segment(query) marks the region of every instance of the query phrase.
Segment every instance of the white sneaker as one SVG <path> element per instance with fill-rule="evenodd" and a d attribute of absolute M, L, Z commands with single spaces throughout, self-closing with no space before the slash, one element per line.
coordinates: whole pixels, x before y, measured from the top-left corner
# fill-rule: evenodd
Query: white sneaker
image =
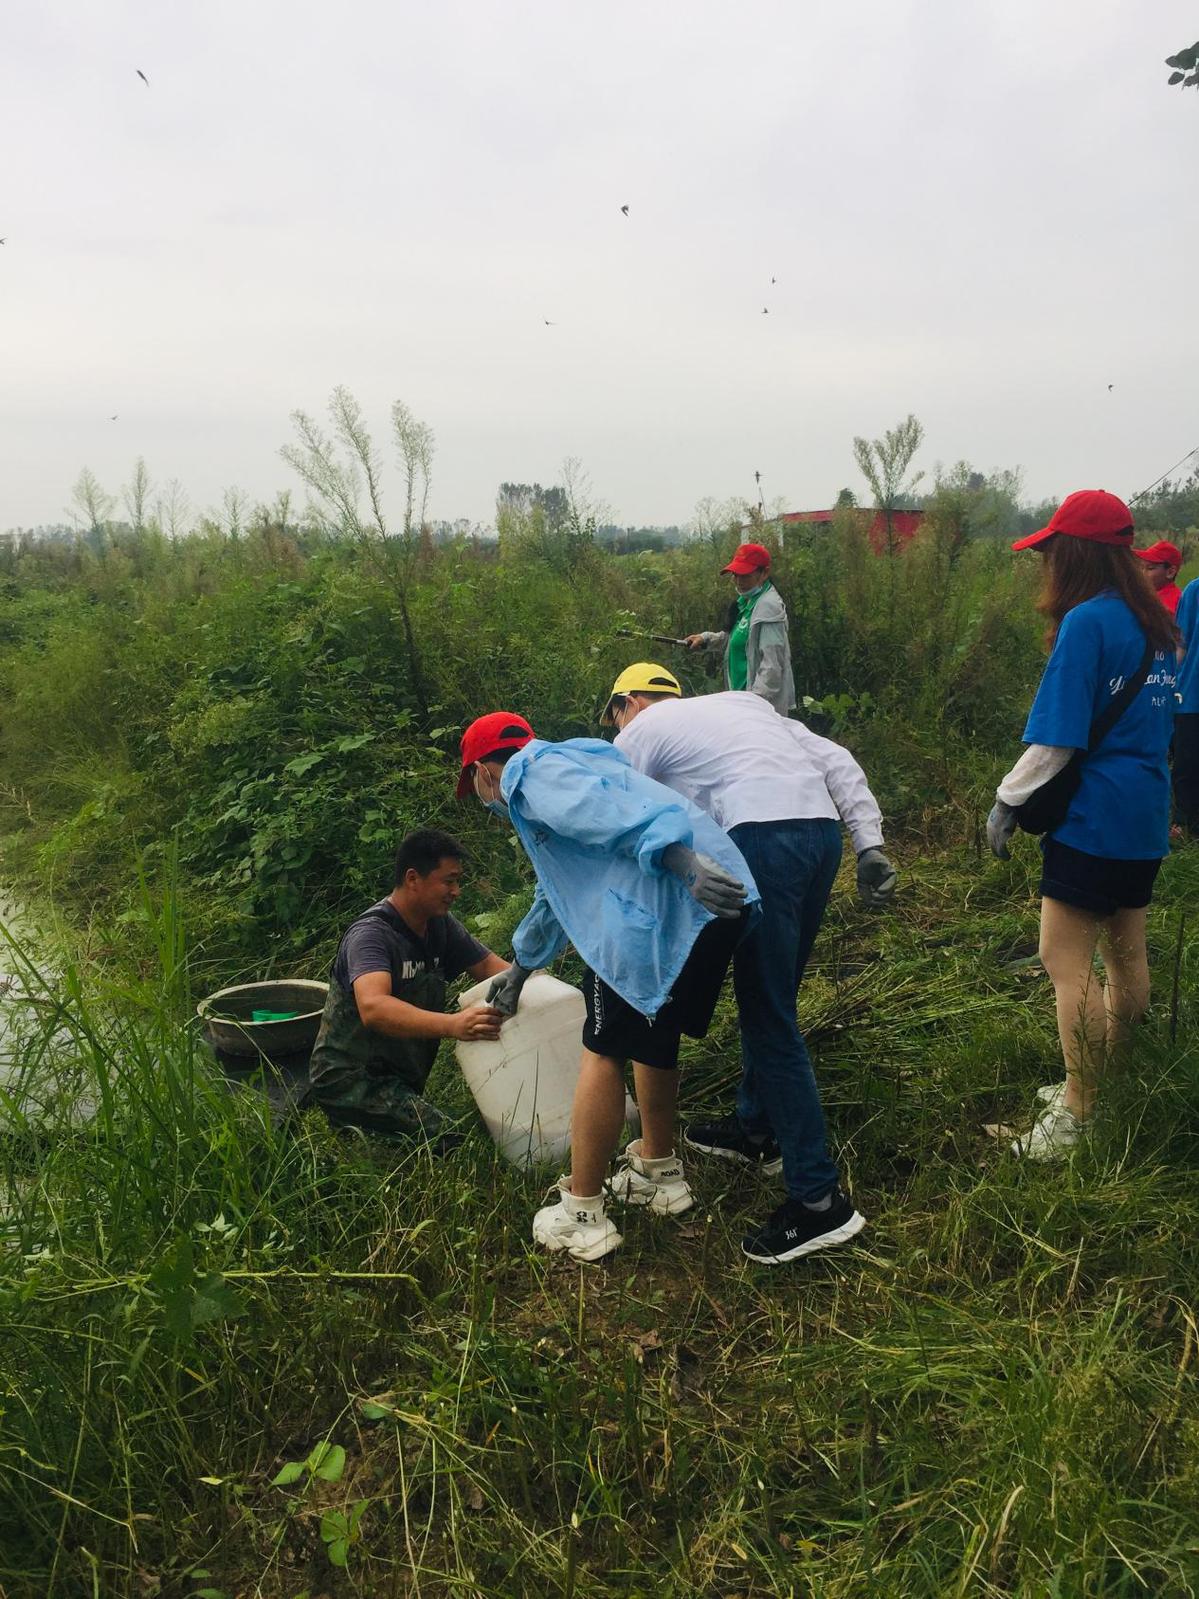
<path fill-rule="evenodd" d="M 646 1206 L 658 1214 L 677 1214 L 692 1208 L 695 1199 L 684 1177 L 682 1160 L 676 1154 L 666 1157 L 647 1159 L 641 1155 L 642 1139 L 631 1141 L 623 1152 L 620 1165 L 609 1183 L 610 1193 L 628 1203 Z"/>
<path fill-rule="evenodd" d="M 1029 1132 L 1011 1141 L 1010 1149 L 1016 1155 L 1036 1162 L 1051 1162 L 1062 1158 L 1078 1145 L 1089 1133 L 1089 1122 L 1082 1122 L 1063 1106 L 1049 1104 L 1039 1114 Z"/>
<path fill-rule="evenodd" d="M 1036 1091 L 1036 1098 L 1040 1103 L 1050 1106 L 1061 1106 L 1064 1101 L 1066 1085 L 1064 1081 L 1045 1085 Z"/>
<path fill-rule="evenodd" d="M 559 1202 L 539 1209 L 533 1218 L 533 1237 L 535 1242 L 552 1251 L 565 1251 L 578 1261 L 597 1261 L 613 1251 L 622 1243 L 622 1237 L 605 1214 L 605 1200 L 602 1194 L 593 1198 L 580 1198 L 572 1194 L 564 1177 L 558 1181 Z"/>

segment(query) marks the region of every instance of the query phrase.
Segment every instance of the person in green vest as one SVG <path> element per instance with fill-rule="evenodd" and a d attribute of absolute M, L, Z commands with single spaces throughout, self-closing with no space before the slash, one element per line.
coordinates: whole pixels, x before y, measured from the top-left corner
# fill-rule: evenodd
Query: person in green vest
<path fill-rule="evenodd" d="M 490 1040 L 498 1038 L 503 1015 L 488 1003 L 446 1013 L 447 985 L 466 972 L 477 981 L 506 971 L 509 963 L 477 941 L 450 912 L 460 892 L 466 850 L 450 833 L 424 828 L 405 836 L 397 851 L 393 892 L 358 917 L 343 935 L 330 976 L 329 990 L 309 1070 L 311 1088 L 307 1103 L 321 1107 L 332 1122 L 376 1133 L 424 1138 L 439 1153 L 456 1143 L 443 1112 L 422 1097 L 441 1039 Z"/>
<path fill-rule="evenodd" d="M 693 633 L 685 640 L 690 649 L 723 649 L 725 689 L 753 692 L 768 701 L 781 715 L 788 715 L 796 703 L 786 610 L 781 597 L 770 579 L 770 551 L 759 543 L 740 544 L 731 561 L 722 570 L 732 576 L 736 594 L 725 630 Z"/>

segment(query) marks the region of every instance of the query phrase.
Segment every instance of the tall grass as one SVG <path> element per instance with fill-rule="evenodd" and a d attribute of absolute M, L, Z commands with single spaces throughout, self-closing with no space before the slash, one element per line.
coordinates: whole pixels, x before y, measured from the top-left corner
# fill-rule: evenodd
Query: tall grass
<path fill-rule="evenodd" d="M 155 956 L 139 979 L 106 968 L 102 953 L 48 981 L 27 969 L 32 998 L 18 1068 L 40 1092 L 6 1097 L 0 1155 L 4 1250 L 0 1263 L 0 1588 L 10 1596 L 190 1594 L 689 1595 L 1191 1594 L 1199 1590 L 1199 1413 L 1195 1409 L 1199 954 L 1183 948 L 1177 1042 L 1159 1005 L 1112 1086 L 1101 1136 L 1064 1169 L 1019 1167 L 980 1132 L 981 1123 L 1023 1115 L 1056 1060 L 1046 980 L 1012 959 L 1036 937 L 1028 855 L 1007 866 L 962 853 L 904 860 L 905 885 L 892 916 L 867 915 L 840 885 L 802 1002 L 843 1159 L 870 1226 L 858 1245 L 776 1272 L 746 1264 L 736 1248 L 742 1226 L 777 1200 L 771 1183 L 695 1165 L 698 1210 L 675 1222 L 628 1214 L 625 1247 L 608 1265 L 582 1270 L 530 1250 L 527 1229 L 545 1177 L 503 1167 L 473 1120 L 450 1061 L 434 1090 L 463 1113 L 469 1141 L 450 1159 L 335 1136 L 317 1117 L 275 1128 L 256 1097 L 230 1095 L 213 1078 L 187 1017 L 186 947 L 172 890 L 146 892 L 139 913 Z M 1157 990 L 1168 995 L 1179 911 L 1199 890 L 1194 852 L 1167 862 L 1150 926 Z M 689 1110 L 724 1104 L 735 1069 L 734 1016 L 726 1006 L 684 1079 Z"/>

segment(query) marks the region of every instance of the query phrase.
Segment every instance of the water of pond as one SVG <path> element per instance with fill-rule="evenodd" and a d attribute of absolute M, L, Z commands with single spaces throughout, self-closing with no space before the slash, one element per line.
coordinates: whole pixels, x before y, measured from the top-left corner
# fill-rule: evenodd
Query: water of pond
<path fill-rule="evenodd" d="M 31 918 L 14 902 L 0 893 L 0 1082 L 4 1081 L 12 1064 L 19 1019 L 26 1009 L 22 1002 L 27 992 L 19 958 L 8 942 L 9 938 L 16 940 L 24 950 L 30 951 L 32 934 Z"/>

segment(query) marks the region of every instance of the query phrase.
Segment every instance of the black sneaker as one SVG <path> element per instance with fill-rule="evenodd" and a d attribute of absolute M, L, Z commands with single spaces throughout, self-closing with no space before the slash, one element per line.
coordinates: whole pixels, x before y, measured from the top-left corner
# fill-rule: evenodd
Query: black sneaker
<path fill-rule="evenodd" d="M 771 1135 L 757 1140 L 745 1132 L 737 1115 L 733 1114 L 712 1121 L 693 1123 L 684 1131 L 684 1143 L 691 1149 L 746 1166 L 757 1167 L 769 1175 L 777 1175 L 782 1169 L 782 1161 L 777 1142 Z"/>
<path fill-rule="evenodd" d="M 845 1193 L 839 1187 L 834 1191 L 831 1206 L 823 1211 L 812 1210 L 791 1196 L 776 1209 L 762 1227 L 742 1240 L 742 1251 L 749 1259 L 772 1265 L 799 1258 L 847 1241 L 862 1230 L 866 1221 Z"/>

